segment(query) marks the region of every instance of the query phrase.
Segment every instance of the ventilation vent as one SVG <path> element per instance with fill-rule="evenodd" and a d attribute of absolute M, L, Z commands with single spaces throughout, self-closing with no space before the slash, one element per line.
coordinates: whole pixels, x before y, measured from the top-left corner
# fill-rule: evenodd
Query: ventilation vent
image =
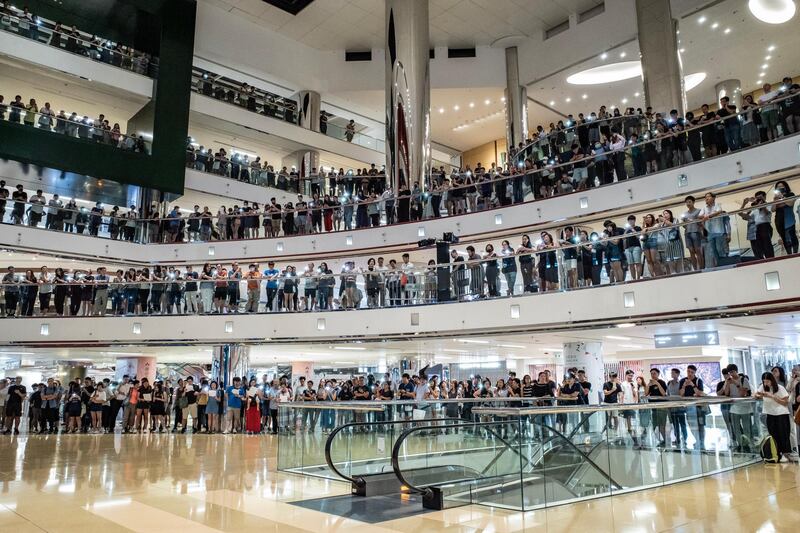
<path fill-rule="evenodd" d="M 570 29 L 569 20 L 567 19 L 561 23 L 549 29 L 545 30 L 545 40 L 549 39 L 557 35 L 566 31 Z"/>
<path fill-rule="evenodd" d="M 448 58 L 472 58 L 476 57 L 476 48 L 448 48 Z"/>
<path fill-rule="evenodd" d="M 435 49 L 431 48 L 429 51 L 429 59 L 434 59 L 435 57 Z"/>
<path fill-rule="evenodd" d="M 345 51 L 345 59 L 347 62 L 366 61 L 372 61 L 372 51 L 365 51 L 351 52 Z"/>
<path fill-rule="evenodd" d="M 601 3 L 583 12 L 579 13 L 578 18 L 578 22 L 579 24 L 591 19 L 605 12 L 605 7 L 604 3 Z"/>

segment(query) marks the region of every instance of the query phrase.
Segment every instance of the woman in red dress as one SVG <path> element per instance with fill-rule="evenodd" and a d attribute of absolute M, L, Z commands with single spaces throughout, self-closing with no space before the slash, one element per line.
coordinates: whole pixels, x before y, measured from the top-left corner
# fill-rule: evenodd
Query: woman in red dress
<path fill-rule="evenodd" d="M 261 432 L 261 415 L 259 407 L 259 392 L 257 386 L 256 378 L 251 378 L 246 394 L 245 428 L 247 434 L 257 434 Z"/>

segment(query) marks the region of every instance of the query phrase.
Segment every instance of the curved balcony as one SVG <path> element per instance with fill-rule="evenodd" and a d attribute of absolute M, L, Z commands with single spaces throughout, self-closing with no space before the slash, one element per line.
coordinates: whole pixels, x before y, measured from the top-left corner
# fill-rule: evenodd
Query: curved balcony
<path fill-rule="evenodd" d="M 541 251 L 544 269 L 536 269 L 544 281 L 540 292 L 510 297 L 474 298 L 463 288 L 483 284 L 484 274 L 480 264 L 471 264 L 463 270 L 438 269 L 443 283 L 428 282 L 432 277 L 424 274 L 419 285 L 413 272 L 386 278 L 386 286 L 382 289 L 379 282 L 367 288 L 360 298 L 379 299 L 374 288 L 386 291 L 386 306 L 356 310 L 346 303 L 340 310 L 213 314 L 187 317 L 181 315 L 60 317 L 52 315 L 0 320 L 0 334 L 7 345 L 45 344 L 164 343 L 180 342 L 204 344 L 226 342 L 309 342 L 348 339 L 382 340 L 412 336 L 432 337 L 486 333 L 552 331 L 611 326 L 621 323 L 642 324 L 754 313 L 775 313 L 797 310 L 800 297 L 800 256 L 795 255 L 700 271 L 679 273 L 631 282 L 592 286 L 562 285 L 566 290 L 549 290 L 550 267 L 554 275 L 570 276 L 571 265 L 564 259 L 561 267 L 554 266 L 547 257 L 557 256 L 554 250 Z M 360 293 L 355 272 L 344 272 L 329 298 L 352 299 L 354 305 Z M 124 306 L 125 297 L 133 306 L 139 297 L 138 283 L 129 284 L 135 290 L 115 296 L 106 291 L 102 298 L 116 299 L 115 305 Z M 261 285 L 258 298 L 273 302 L 282 286 L 275 277 L 275 289 L 270 296 L 266 279 Z M 165 293 L 159 293 L 156 299 L 164 312 L 175 311 Z M 175 299 L 180 306 L 185 295 L 179 291 Z M 292 277 L 294 290 L 300 289 L 299 279 Z M 337 277 L 327 273 L 323 279 L 333 280 Z M 282 296 L 290 308 L 292 298 Z M 473 269 L 482 273 L 470 278 Z M 162 284 L 168 285 L 175 282 L 167 278 Z M 737 290 L 720 290 L 723 286 Z"/>
<path fill-rule="evenodd" d="M 249 260 L 353 255 L 381 249 L 416 246 L 419 239 L 434 237 L 450 232 L 462 239 L 519 232 L 542 224 L 615 211 L 623 205 L 633 210 L 639 204 L 656 199 L 678 198 L 785 169 L 796 167 L 800 161 L 799 136 L 793 135 L 736 152 L 588 190 L 454 216 L 410 221 L 383 227 L 346 228 L 336 232 L 284 235 L 279 227 L 278 237 L 251 239 L 181 242 L 185 237 L 179 230 L 175 242 L 148 246 L 147 263 L 202 263 L 208 261 Z M 0 224 L 0 241 L 3 245 L 40 252 L 47 251 L 73 257 L 99 257 L 139 264 L 143 263 L 140 242 L 164 241 L 160 223 L 172 220 L 135 219 L 130 241 L 98 237 L 45 230 L 22 225 Z M 108 219 L 104 218 L 100 225 L 108 226 Z M 508 178 L 521 180 L 524 175 Z M 355 219 L 357 206 L 352 204 Z M 219 221 L 212 216 L 212 225 Z"/>

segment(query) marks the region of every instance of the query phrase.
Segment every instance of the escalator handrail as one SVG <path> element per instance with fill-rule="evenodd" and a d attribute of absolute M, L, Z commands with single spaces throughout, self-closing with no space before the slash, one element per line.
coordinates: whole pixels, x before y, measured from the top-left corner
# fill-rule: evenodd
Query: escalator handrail
<path fill-rule="evenodd" d="M 393 447 L 391 459 L 393 471 L 402 485 L 406 487 L 409 492 L 420 494 L 427 494 L 431 492 L 429 487 L 422 488 L 414 486 L 406 479 L 401 470 L 399 462 L 399 453 L 405 439 L 413 433 L 427 428 L 424 427 L 413 427 L 403 431 L 397 439 Z M 622 490 L 622 486 L 612 478 L 610 473 L 603 471 L 598 465 L 573 443 L 567 439 L 567 436 L 548 425 L 531 420 L 532 424 L 541 426 L 542 428 L 547 429 L 563 439 L 566 443 L 585 459 L 587 463 L 605 476 L 618 490 Z M 472 428 L 494 426 L 509 423 L 508 422 L 489 422 L 456 424 L 448 427 L 449 429 Z"/>
<path fill-rule="evenodd" d="M 446 418 L 441 418 L 417 420 L 375 421 L 371 422 L 354 422 L 338 426 L 329 434 L 325 444 L 325 457 L 328 467 L 338 476 L 352 483 L 356 483 L 363 482 L 363 478 L 359 476 L 358 478 L 347 476 L 336 467 L 331 455 L 332 444 L 334 439 L 340 432 L 346 428 L 369 426 L 377 424 L 382 425 L 386 425 L 433 422 L 456 421 L 463 420 L 459 418 Z"/>

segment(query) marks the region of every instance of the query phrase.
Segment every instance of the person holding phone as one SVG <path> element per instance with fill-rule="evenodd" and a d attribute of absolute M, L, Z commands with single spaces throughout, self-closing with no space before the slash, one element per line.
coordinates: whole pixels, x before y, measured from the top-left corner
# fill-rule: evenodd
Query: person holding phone
<path fill-rule="evenodd" d="M 785 388 L 779 384 L 771 372 L 764 372 L 761 377 L 761 382 L 755 395 L 756 398 L 763 400 L 763 412 L 766 416 L 766 425 L 769 433 L 774 440 L 778 452 L 779 462 L 785 457 L 790 461 L 797 461 L 797 456 L 792 454 L 790 439 L 790 420 L 788 408 L 789 400 L 789 394 Z"/>

